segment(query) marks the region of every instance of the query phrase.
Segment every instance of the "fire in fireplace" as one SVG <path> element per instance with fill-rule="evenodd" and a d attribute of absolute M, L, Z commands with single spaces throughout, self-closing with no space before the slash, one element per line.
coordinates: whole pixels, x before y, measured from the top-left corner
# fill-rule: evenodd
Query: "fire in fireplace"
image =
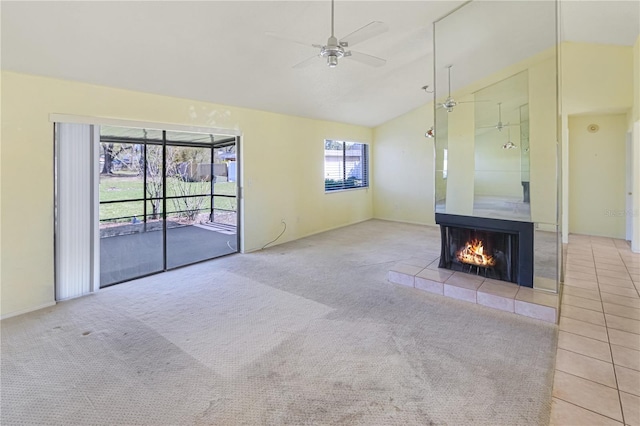
<path fill-rule="evenodd" d="M 533 287 L 533 224 L 525 222 L 510 221 L 443 214 L 436 214 L 436 222 L 441 226 L 442 246 L 439 267 L 461 272 L 469 273 L 489 278 L 516 283 L 524 286 Z"/>
<path fill-rule="evenodd" d="M 483 242 L 479 240 L 473 240 L 465 243 L 463 248 L 457 252 L 456 258 L 461 262 L 472 265 L 488 267 L 493 267 L 497 263 L 493 256 L 484 254 L 484 249 Z"/>

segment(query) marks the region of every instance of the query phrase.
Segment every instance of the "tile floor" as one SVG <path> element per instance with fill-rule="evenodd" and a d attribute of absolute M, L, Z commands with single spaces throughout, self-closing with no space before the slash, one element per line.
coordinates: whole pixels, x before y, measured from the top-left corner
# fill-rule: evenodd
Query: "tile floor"
<path fill-rule="evenodd" d="M 619 425 L 640 426 L 640 254 L 631 253 L 628 242 L 607 238 L 571 235 L 567 250 L 565 279 L 562 291 L 559 326 L 558 345 L 553 390 L 551 425 Z"/>

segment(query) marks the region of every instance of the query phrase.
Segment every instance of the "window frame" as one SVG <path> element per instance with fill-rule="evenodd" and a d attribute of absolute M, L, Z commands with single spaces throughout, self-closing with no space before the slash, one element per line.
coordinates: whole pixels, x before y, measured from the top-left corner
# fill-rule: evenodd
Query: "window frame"
<path fill-rule="evenodd" d="M 323 161 L 324 183 L 324 190 L 325 194 L 330 193 L 355 190 L 370 188 L 370 175 L 369 171 L 370 155 L 369 143 L 334 139 L 327 139 L 323 140 Z M 360 172 L 362 176 L 361 183 L 357 186 L 347 186 L 345 183 L 354 176 L 347 177 L 347 167 L 349 167 L 349 163 L 347 159 L 347 144 L 353 144 L 358 145 L 362 153 L 358 163 L 362 169 Z M 338 162 L 338 169 L 342 171 L 342 178 L 335 179 L 328 177 L 327 166 L 327 151 L 326 147 L 328 142 L 336 142 L 342 144 L 342 157 Z M 333 187 L 328 181 L 336 182 Z M 340 186 L 340 181 L 342 182 Z"/>

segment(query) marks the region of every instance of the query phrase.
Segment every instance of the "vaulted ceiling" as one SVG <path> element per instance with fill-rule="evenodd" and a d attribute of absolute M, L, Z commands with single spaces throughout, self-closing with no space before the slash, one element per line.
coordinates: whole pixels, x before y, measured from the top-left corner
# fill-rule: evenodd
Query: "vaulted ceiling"
<path fill-rule="evenodd" d="M 321 58 L 310 66 L 296 70 L 292 66 L 318 53 L 312 47 L 289 42 L 280 38 L 305 41 L 309 44 L 325 44 L 330 32 L 330 1 L 171 1 L 1 2 L 2 69 L 229 105 L 369 126 L 375 126 L 428 102 L 430 98 L 419 88 L 433 82 L 433 21 L 460 6 L 463 1 L 337 1 L 335 7 L 335 33 L 339 38 L 373 21 L 382 21 L 388 25 L 389 31 L 356 45 L 355 50 L 386 59 L 386 66 L 375 68 L 344 58 L 335 69 L 329 69 Z M 566 40 L 632 45 L 638 36 L 640 24 L 640 7 L 637 1 L 563 1 L 561 35 Z M 469 22 L 469 31 L 449 35 L 458 43 L 469 43 L 478 37 L 476 23 Z M 488 36 L 510 37 L 504 28 L 487 25 Z M 541 47 L 523 46 L 520 56 Z M 501 3 L 517 10 L 519 1 Z M 469 70 L 464 80 L 473 79 L 473 70 Z M 502 57 L 503 62 L 515 61 L 519 58 Z M 266 33 L 276 33 L 281 38 L 271 37 Z M 495 60 L 488 54 L 487 61 Z"/>

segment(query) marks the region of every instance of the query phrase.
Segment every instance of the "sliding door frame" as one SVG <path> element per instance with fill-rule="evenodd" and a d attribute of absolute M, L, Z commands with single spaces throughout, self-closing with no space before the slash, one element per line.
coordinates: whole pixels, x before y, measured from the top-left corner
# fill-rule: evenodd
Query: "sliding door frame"
<path fill-rule="evenodd" d="M 175 125 L 152 122 L 145 122 L 96 117 L 61 114 L 50 114 L 49 119 L 53 123 L 54 185 L 53 189 L 54 253 L 54 288 L 56 301 L 66 300 L 58 298 L 59 284 L 59 252 L 58 245 L 60 237 L 59 220 L 59 172 L 59 158 L 60 150 L 57 132 L 57 124 L 82 124 L 89 125 L 91 129 L 90 147 L 91 173 L 91 206 L 88 213 L 91 217 L 90 244 L 92 248 L 90 255 L 91 273 L 89 293 L 96 292 L 100 289 L 100 242 L 99 219 L 99 179 L 98 168 L 100 153 L 98 148 L 100 143 L 99 126 L 113 126 L 135 128 L 144 128 L 163 129 L 163 169 L 166 165 L 166 131 L 214 134 L 235 139 L 236 161 L 236 251 L 228 254 L 243 253 L 244 230 L 243 221 L 244 215 L 242 211 L 243 204 L 242 181 L 241 132 L 233 129 L 214 128 L 194 126 Z M 167 269 L 166 212 L 166 170 L 163 170 L 163 241 L 163 270 L 145 275 L 150 275 L 211 260 L 207 259 L 201 260 Z M 184 146 L 194 146 L 209 147 L 212 151 L 212 157 L 215 142 L 210 145 L 185 143 Z M 211 210 L 213 213 L 214 192 L 213 172 L 212 174 L 211 191 Z M 146 154 L 144 174 L 146 182 Z M 70 298 L 82 296 L 87 293 L 71 296 Z M 144 189 L 146 197 L 146 185 Z"/>

